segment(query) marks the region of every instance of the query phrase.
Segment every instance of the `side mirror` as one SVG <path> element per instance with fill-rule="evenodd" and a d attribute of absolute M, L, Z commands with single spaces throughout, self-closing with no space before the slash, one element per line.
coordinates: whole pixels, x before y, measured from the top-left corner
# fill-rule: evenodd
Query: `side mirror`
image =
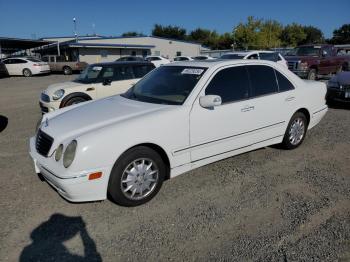
<path fill-rule="evenodd" d="M 103 85 L 111 85 L 112 81 L 111 79 L 104 79 L 103 81 Z"/>
<path fill-rule="evenodd" d="M 212 108 L 216 106 L 220 106 L 222 103 L 221 97 L 216 95 L 207 95 L 199 98 L 199 102 L 202 107 L 205 108 Z"/>

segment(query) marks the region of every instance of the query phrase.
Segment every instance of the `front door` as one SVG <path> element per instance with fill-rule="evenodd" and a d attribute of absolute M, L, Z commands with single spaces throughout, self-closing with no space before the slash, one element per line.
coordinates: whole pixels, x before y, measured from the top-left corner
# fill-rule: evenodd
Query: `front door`
<path fill-rule="evenodd" d="M 251 109 L 249 106 L 249 85 L 248 72 L 244 66 L 238 66 L 223 69 L 216 74 L 202 92 L 199 96 L 208 95 L 217 95 L 221 97 L 222 101 L 222 105 L 212 108 L 203 108 L 199 103 L 199 97 L 195 102 L 192 110 L 190 114 L 190 145 L 189 149 L 191 153 L 191 161 L 194 162 L 208 158 L 214 155 L 222 154 L 245 146 L 249 143 L 247 131 L 254 129 L 255 125 Z"/>

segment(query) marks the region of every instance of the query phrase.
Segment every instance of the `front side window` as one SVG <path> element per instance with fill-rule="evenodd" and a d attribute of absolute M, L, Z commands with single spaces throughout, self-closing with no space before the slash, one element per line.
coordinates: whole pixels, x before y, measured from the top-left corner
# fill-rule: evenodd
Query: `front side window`
<path fill-rule="evenodd" d="M 124 94 L 122 96 L 129 99 L 151 103 L 173 105 L 182 105 L 186 99 L 203 75 L 207 68 L 199 67 L 169 66 L 164 66 L 156 69 L 149 73 Z"/>
<path fill-rule="evenodd" d="M 90 83 L 94 83 L 97 81 L 100 74 L 103 68 L 104 67 L 96 65 L 92 65 L 85 68 L 75 81 L 75 82 L 86 83 L 86 84 Z"/>
<path fill-rule="evenodd" d="M 294 87 L 293 85 L 286 77 L 276 70 L 275 71 L 278 83 L 280 93 L 281 92 L 292 90 L 294 89 Z"/>
<path fill-rule="evenodd" d="M 259 56 L 261 60 L 266 60 L 275 62 L 278 61 L 278 54 L 276 53 L 259 53 Z"/>
<path fill-rule="evenodd" d="M 249 95 L 249 80 L 246 68 L 243 65 L 238 67 L 233 67 L 224 69 L 217 73 L 206 88 L 205 93 L 207 95 L 217 95 L 221 97 L 223 103 L 227 103 L 247 99 Z"/>
<path fill-rule="evenodd" d="M 246 58 L 247 59 L 259 59 L 259 58 L 258 54 L 253 54 L 251 55 Z"/>
<path fill-rule="evenodd" d="M 252 92 L 252 97 L 263 96 L 261 95 L 266 95 L 278 92 L 278 88 L 275 74 L 274 69 L 268 66 L 258 65 L 250 65 L 252 66 L 247 66 Z"/>
<path fill-rule="evenodd" d="M 8 60 L 4 60 L 3 63 L 6 64 L 12 64 L 12 59 L 6 59 Z"/>

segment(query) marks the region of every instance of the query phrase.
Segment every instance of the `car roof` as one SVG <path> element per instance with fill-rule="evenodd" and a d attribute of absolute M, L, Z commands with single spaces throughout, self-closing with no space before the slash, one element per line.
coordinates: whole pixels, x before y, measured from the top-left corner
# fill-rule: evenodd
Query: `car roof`
<path fill-rule="evenodd" d="M 229 52 L 222 55 L 230 54 L 228 55 L 232 54 L 231 55 L 233 54 L 245 56 L 246 55 L 257 53 L 278 53 L 277 51 L 265 50 L 249 50 L 245 51 L 237 51 Z"/>
<path fill-rule="evenodd" d="M 114 65 L 153 65 L 153 63 L 146 61 L 116 61 L 112 62 L 103 62 L 99 63 L 91 64 L 91 66 L 97 66 Z"/>
<path fill-rule="evenodd" d="M 168 64 L 162 65 L 165 66 L 180 66 L 197 67 L 212 68 L 216 68 L 224 66 L 243 64 L 250 65 L 257 65 L 259 64 L 264 65 L 268 64 L 275 67 L 277 63 L 271 61 L 263 60 L 249 60 L 239 59 L 235 60 L 223 59 L 213 59 L 209 60 L 201 60 L 181 61 L 175 62 Z"/>

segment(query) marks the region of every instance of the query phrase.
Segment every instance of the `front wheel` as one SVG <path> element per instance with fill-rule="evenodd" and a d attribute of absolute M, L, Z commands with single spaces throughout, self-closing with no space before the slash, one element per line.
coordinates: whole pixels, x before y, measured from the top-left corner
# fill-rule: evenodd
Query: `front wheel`
<path fill-rule="evenodd" d="M 310 71 L 308 73 L 307 79 L 310 80 L 316 80 L 317 78 L 317 73 L 315 69 L 310 69 Z"/>
<path fill-rule="evenodd" d="M 294 149 L 301 145 L 306 135 L 308 123 L 307 122 L 306 116 L 302 113 L 300 112 L 296 112 L 292 117 L 289 123 L 282 142 L 283 147 L 287 149 Z"/>
<path fill-rule="evenodd" d="M 64 103 L 63 107 L 64 107 L 80 103 L 88 101 L 82 97 L 78 96 L 75 97 L 73 97 L 68 100 L 68 101 Z"/>
<path fill-rule="evenodd" d="M 63 68 L 63 71 L 64 75 L 71 75 L 72 73 L 72 69 L 70 67 L 66 66 Z"/>
<path fill-rule="evenodd" d="M 143 204 L 149 201 L 159 192 L 166 174 L 166 167 L 160 155 L 152 149 L 144 146 L 140 146 L 131 149 L 124 153 L 117 161 L 112 170 L 108 186 L 108 193 L 112 200 L 116 203 L 123 206 L 135 206 Z"/>

